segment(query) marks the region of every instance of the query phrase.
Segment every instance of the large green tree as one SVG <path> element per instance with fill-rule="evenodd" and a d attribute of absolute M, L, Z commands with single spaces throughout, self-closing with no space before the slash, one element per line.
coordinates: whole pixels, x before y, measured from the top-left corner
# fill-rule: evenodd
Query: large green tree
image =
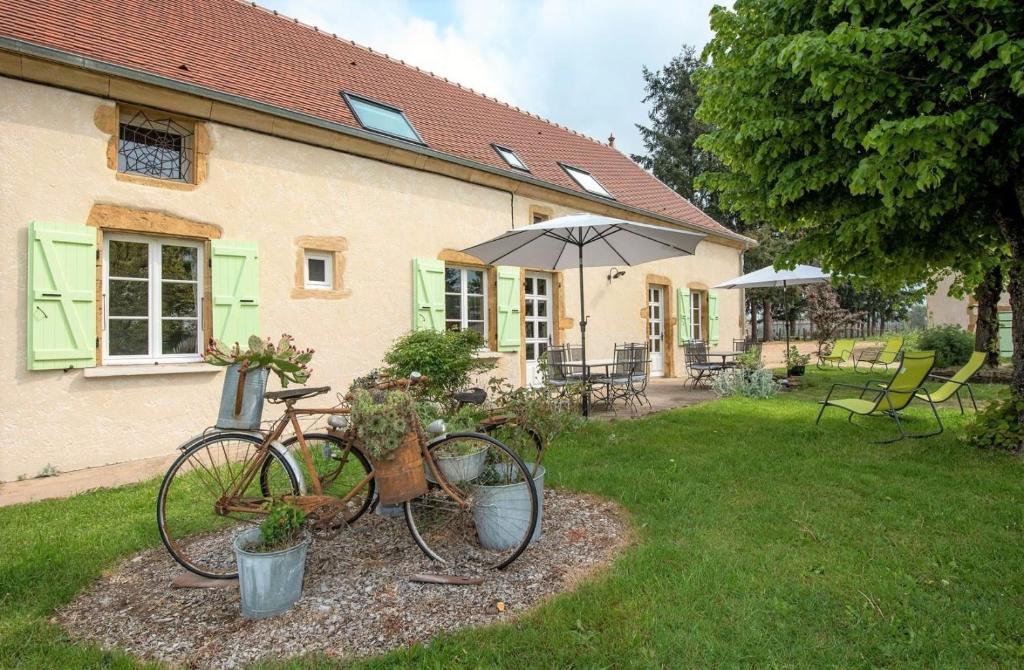
<path fill-rule="evenodd" d="M 712 13 L 713 38 L 704 53 L 712 65 L 697 74 L 702 104 L 697 115 L 712 128 L 700 141 L 728 168 L 709 175 L 703 183 L 721 193 L 723 204 L 751 220 L 763 220 L 796 238 L 788 260 L 818 259 L 829 268 L 894 286 L 926 280 L 948 267 L 979 272 L 978 259 L 1007 251 L 1015 349 L 1013 392 L 1024 397 L 1024 169 L 1021 161 L 1024 133 L 1024 2 L 1011 0 L 737 0 L 732 10 L 717 7 Z"/>

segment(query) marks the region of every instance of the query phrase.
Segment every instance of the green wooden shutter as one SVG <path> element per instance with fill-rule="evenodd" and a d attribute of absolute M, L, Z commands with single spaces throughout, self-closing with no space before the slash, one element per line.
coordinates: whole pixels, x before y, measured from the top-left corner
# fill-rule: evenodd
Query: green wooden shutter
<path fill-rule="evenodd" d="M 521 343 L 521 321 L 520 317 L 521 291 L 520 268 L 508 266 L 498 266 L 497 271 L 497 342 L 499 351 L 517 351 Z"/>
<path fill-rule="evenodd" d="M 678 342 L 681 346 L 691 339 L 691 329 L 690 325 L 691 315 L 691 296 L 688 290 L 681 288 L 677 288 L 676 294 L 677 300 L 677 324 Z"/>
<path fill-rule="evenodd" d="M 717 293 L 713 292 L 708 292 L 708 317 L 709 331 L 708 335 L 709 343 L 713 345 L 718 343 L 719 339 L 719 321 L 718 298 Z"/>
<path fill-rule="evenodd" d="M 413 258 L 413 330 L 431 329 L 441 331 L 445 330 L 445 266 L 443 261 L 425 258 Z"/>
<path fill-rule="evenodd" d="M 258 248 L 257 243 L 214 239 L 211 243 L 211 285 L 214 338 L 228 345 L 237 342 L 245 346 L 251 335 L 261 336 L 260 328 L 259 271 Z"/>
<path fill-rule="evenodd" d="M 999 356 L 1007 358 L 1012 357 L 1013 353 L 1012 326 L 1012 312 L 998 312 L 999 332 Z"/>
<path fill-rule="evenodd" d="M 96 229 L 88 226 L 38 222 L 31 222 L 28 234 L 28 311 L 27 334 L 28 369 L 34 370 L 94 367 L 96 363 Z"/>

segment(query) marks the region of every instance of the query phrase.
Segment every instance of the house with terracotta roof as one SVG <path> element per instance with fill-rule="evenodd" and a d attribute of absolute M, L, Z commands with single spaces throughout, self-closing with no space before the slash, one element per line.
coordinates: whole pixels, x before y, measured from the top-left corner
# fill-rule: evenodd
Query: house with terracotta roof
<path fill-rule="evenodd" d="M 251 334 L 293 333 L 300 345 L 316 348 L 314 382 L 342 388 L 375 365 L 394 338 L 414 327 L 478 329 L 503 375 L 516 383 L 530 383 L 544 347 L 577 339 L 577 274 L 489 267 L 459 251 L 508 230 L 559 215 L 589 212 L 704 233 L 696 255 L 637 266 L 586 271 L 589 351 L 610 355 L 615 341 L 650 341 L 655 375 L 683 375 L 682 342 L 695 339 L 726 343 L 742 336 L 742 294 L 710 288 L 742 272 L 742 254 L 752 241 L 728 230 L 650 175 L 609 143 L 603 143 L 340 37 L 239 0 L 49 0 L 0 0 L 0 220 L 4 220 L 0 339 L 8 353 L 1 365 L 0 481 L 35 475 L 48 466 L 64 471 L 162 456 L 212 422 L 222 381 L 220 370 L 200 362 L 207 338 L 244 341 Z"/>

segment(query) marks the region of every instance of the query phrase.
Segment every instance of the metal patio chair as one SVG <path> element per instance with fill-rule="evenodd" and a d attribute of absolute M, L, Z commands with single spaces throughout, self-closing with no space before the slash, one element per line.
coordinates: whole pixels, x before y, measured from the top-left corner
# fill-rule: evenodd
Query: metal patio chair
<path fill-rule="evenodd" d="M 726 367 L 720 363 L 709 362 L 706 342 L 698 341 L 691 341 L 684 344 L 685 365 L 691 382 L 691 388 L 695 389 L 702 384 L 709 388 L 711 380 Z"/>

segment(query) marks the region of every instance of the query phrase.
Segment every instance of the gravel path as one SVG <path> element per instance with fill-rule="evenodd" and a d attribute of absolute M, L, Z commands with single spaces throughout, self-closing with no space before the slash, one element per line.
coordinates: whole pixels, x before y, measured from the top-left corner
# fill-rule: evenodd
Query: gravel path
<path fill-rule="evenodd" d="M 456 586 L 413 583 L 407 580 L 412 574 L 441 572 L 414 545 L 403 520 L 367 515 L 350 529 L 330 538 L 315 538 L 308 557 L 303 596 L 293 609 L 280 616 L 253 622 L 240 617 L 238 588 L 172 589 L 170 580 L 181 571 L 161 546 L 125 560 L 57 613 L 56 620 L 74 637 L 109 647 L 121 648 L 141 657 L 190 667 L 235 668 L 269 657 L 290 657 L 315 651 L 338 657 L 374 655 L 401 646 L 423 643 L 442 632 L 499 621 L 520 614 L 550 596 L 573 587 L 581 579 L 607 564 L 628 544 L 630 532 L 624 513 L 613 503 L 587 495 L 546 490 L 543 537 L 505 571 L 493 571 L 480 586 Z"/>

